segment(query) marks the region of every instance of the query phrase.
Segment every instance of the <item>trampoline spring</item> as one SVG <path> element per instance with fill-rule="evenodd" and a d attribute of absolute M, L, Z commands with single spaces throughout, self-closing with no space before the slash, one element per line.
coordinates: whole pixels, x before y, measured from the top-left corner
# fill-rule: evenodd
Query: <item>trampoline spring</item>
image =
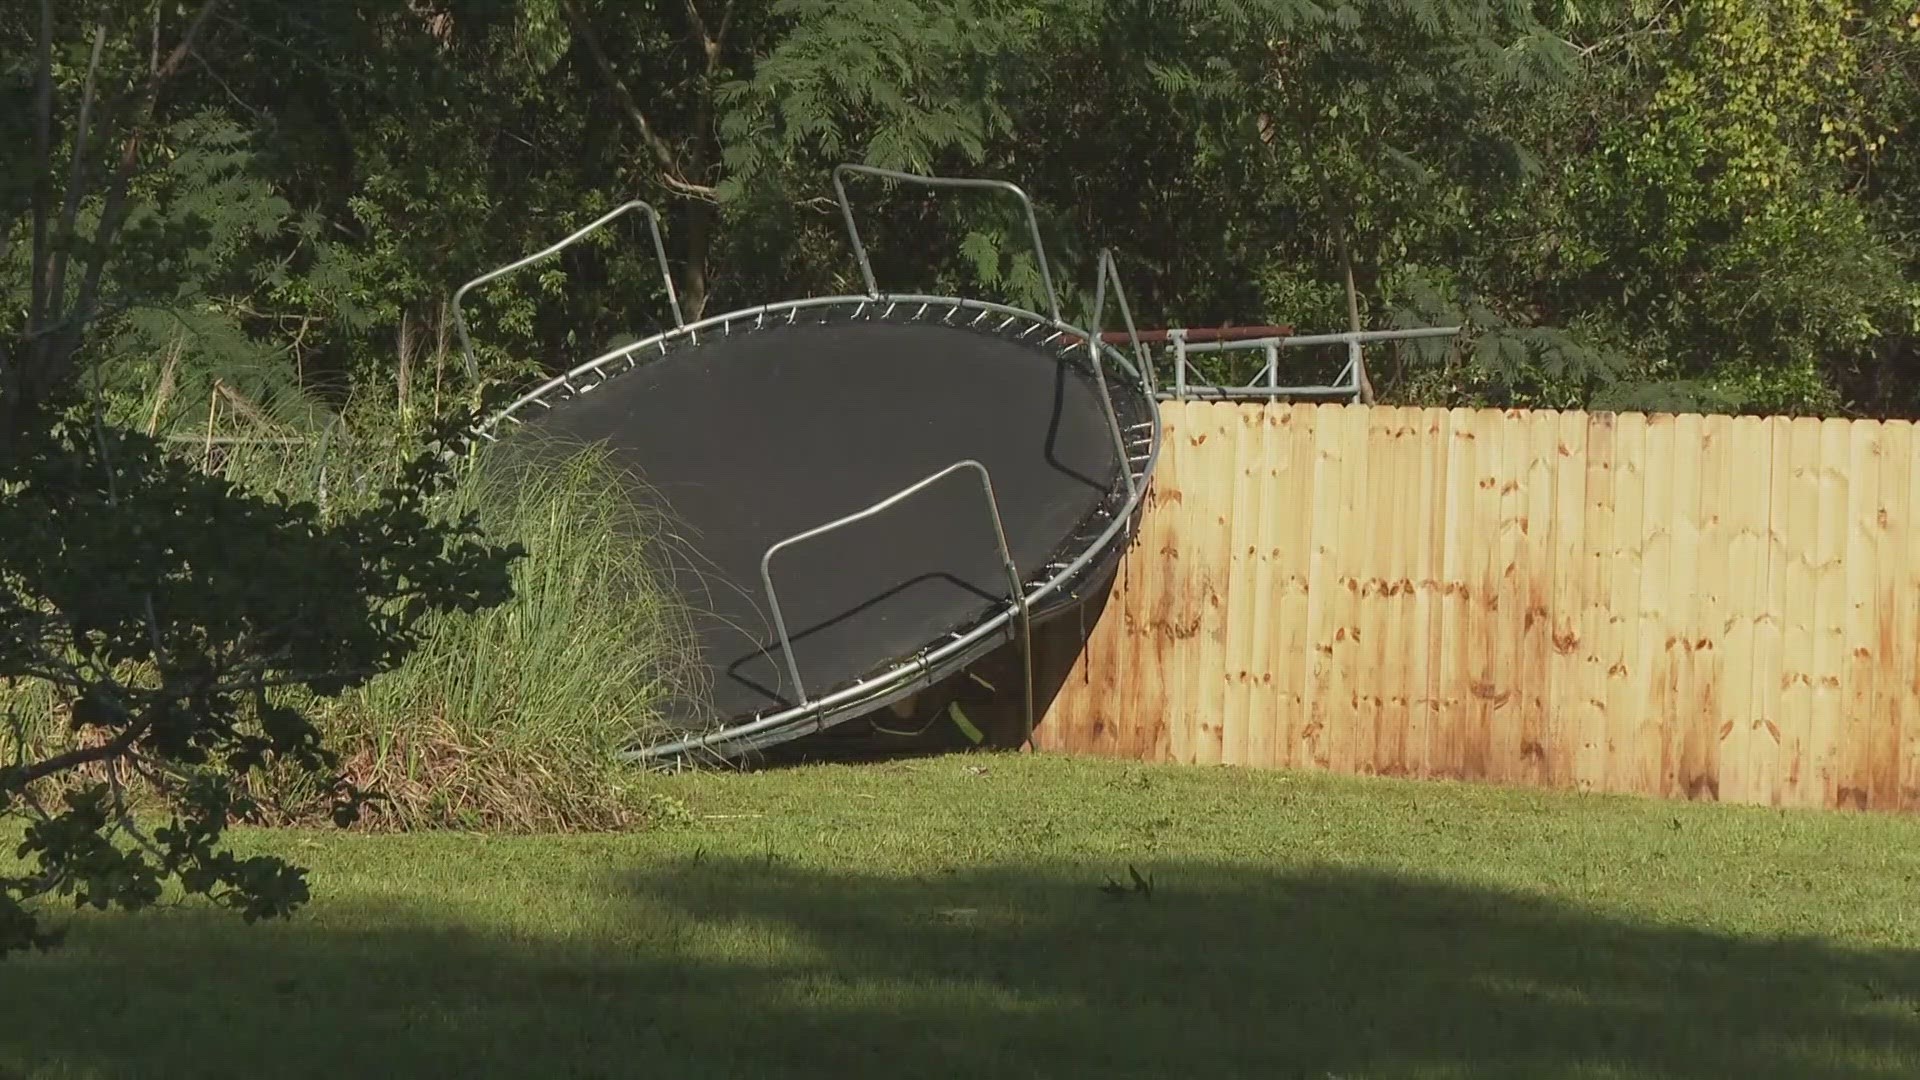
<path fill-rule="evenodd" d="M 1056 331 L 1039 343 L 1043 348 L 1062 336 L 1062 332 Z"/>
<path fill-rule="evenodd" d="M 1005 330 L 1009 326 L 1015 322 L 1017 318 L 1016 316 L 1009 316 L 996 328 L 996 332 L 1000 332 Z"/>
<path fill-rule="evenodd" d="M 930 303 L 923 303 L 913 317 L 914 320 L 917 321 L 923 318 L 930 307 Z"/>
<path fill-rule="evenodd" d="M 867 305 L 867 301 L 861 301 L 856 308 L 852 317 L 856 319 L 860 317 L 864 312 Z"/>
<path fill-rule="evenodd" d="M 977 326 L 990 312 L 985 309 L 981 309 L 967 326 L 971 327 Z"/>
<path fill-rule="evenodd" d="M 1152 429 L 1155 424 L 1151 421 L 1145 421 L 1128 426 L 1128 430 L 1139 431 Z"/>
<path fill-rule="evenodd" d="M 887 307 L 880 317 L 883 320 L 890 318 L 898 305 L 897 302 L 891 302 Z"/>

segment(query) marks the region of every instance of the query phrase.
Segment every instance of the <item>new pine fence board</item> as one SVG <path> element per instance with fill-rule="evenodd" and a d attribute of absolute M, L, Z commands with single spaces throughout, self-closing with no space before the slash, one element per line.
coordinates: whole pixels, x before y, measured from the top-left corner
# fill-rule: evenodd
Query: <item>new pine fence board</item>
<path fill-rule="evenodd" d="M 1434 726 L 1429 737 L 1430 775 L 1463 778 L 1469 774 L 1466 730 L 1472 719 L 1473 687 L 1470 644 L 1477 621 L 1469 560 L 1473 552 L 1475 499 L 1480 489 L 1478 440 L 1473 410 L 1455 409 L 1449 413 L 1445 518 L 1441 552 L 1441 606 L 1436 632 L 1441 664 L 1435 692 L 1438 700 Z"/>
<path fill-rule="evenodd" d="M 1589 418 L 1570 413 L 1585 424 L 1586 441 L 1578 467 L 1585 469 L 1580 519 L 1578 586 L 1579 603 L 1577 640 L 1578 681 L 1556 682 L 1556 707 L 1571 719 L 1578 732 L 1574 785 L 1582 791 L 1606 790 L 1610 747 L 1608 694 L 1615 657 L 1612 600 L 1615 523 L 1614 501 L 1615 419 L 1608 413 Z"/>
<path fill-rule="evenodd" d="M 1257 539 L 1263 520 L 1262 494 L 1270 485 L 1264 483 L 1265 466 L 1260 441 L 1266 409 L 1228 409 L 1234 445 L 1231 499 L 1220 508 L 1231 523 L 1228 529 L 1230 574 L 1226 583 L 1224 620 L 1226 661 L 1218 675 L 1224 684 L 1223 701 L 1219 719 L 1222 731 L 1220 761 L 1236 765 L 1246 765 L 1252 689 L 1250 685 L 1258 662 L 1255 653 L 1255 606 L 1249 599 L 1257 590 L 1261 560 Z"/>
<path fill-rule="evenodd" d="M 1528 452 L 1520 493 L 1523 499 L 1520 533 L 1521 556 L 1514 579 L 1520 601 L 1521 629 L 1517 685 L 1513 707 L 1518 715 L 1519 769 L 1516 779 L 1535 785 L 1561 785 L 1566 770 L 1555 766 L 1555 759 L 1563 756 L 1547 731 L 1553 670 L 1555 551 L 1559 532 L 1557 500 L 1559 481 L 1559 413 L 1540 410 L 1525 416 Z"/>
<path fill-rule="evenodd" d="M 1615 791 L 1648 791 L 1634 769 L 1638 724 L 1643 706 L 1635 675 L 1642 669 L 1637 644 L 1640 639 L 1640 601 L 1645 563 L 1643 525 L 1648 422 L 1644 416 L 1630 414 L 1619 417 L 1616 426 L 1613 565 L 1609 606 L 1607 764 L 1608 789 Z"/>
<path fill-rule="evenodd" d="M 1358 649 L 1365 655 L 1367 677 L 1359 682 L 1359 710 L 1367 727 L 1361 741 L 1361 771 L 1399 776 L 1407 774 L 1405 687 L 1411 664 L 1391 661 L 1390 656 L 1404 657 L 1407 613 L 1401 610 L 1399 584 L 1405 573 L 1402 561 L 1408 546 L 1402 538 L 1411 520 L 1403 484 L 1415 476 L 1406 459 L 1407 443 L 1403 423 L 1405 410 L 1395 407 L 1371 408 L 1367 511 L 1374 524 L 1363 545 L 1365 556 L 1359 587 Z"/>
<path fill-rule="evenodd" d="M 1579 725 L 1585 707 L 1585 676 L 1581 632 L 1587 606 L 1585 545 L 1588 426 L 1586 414 L 1565 411 L 1554 415 L 1550 443 L 1555 481 L 1554 497 L 1548 512 L 1552 523 L 1550 537 L 1551 577 L 1540 586 L 1545 595 L 1544 614 L 1548 668 L 1540 691 L 1545 759 L 1548 765 L 1543 781 L 1554 787 L 1580 786 L 1580 766 L 1589 745 Z"/>
<path fill-rule="evenodd" d="M 1225 751 L 1225 722 L 1229 696 L 1226 676 L 1231 657 L 1228 599 L 1233 573 L 1234 472 L 1208 467 L 1190 479 L 1189 488 L 1196 495 L 1185 504 L 1191 590 L 1197 627 L 1182 684 L 1188 687 L 1196 706 L 1194 760 L 1206 764 L 1221 764 Z M 1196 456 L 1201 460 L 1237 460 L 1239 409 L 1231 403 L 1207 403 Z"/>
<path fill-rule="evenodd" d="M 1780 516 L 1787 586 L 1782 613 L 1784 632 L 1781 659 L 1782 760 L 1779 775 L 1782 805 L 1805 805 L 1819 802 L 1812 742 L 1814 738 L 1814 693 L 1817 677 L 1815 656 L 1818 633 L 1818 535 L 1822 511 L 1821 422 L 1815 418 L 1796 418 L 1790 424 L 1789 493 Z"/>
<path fill-rule="evenodd" d="M 1273 736 L 1282 723 L 1274 714 L 1277 700 L 1278 653 L 1285 648 L 1286 632 L 1279 615 L 1282 559 L 1292 555 L 1282 545 L 1283 525 L 1300 514 L 1288 501 L 1289 487 L 1282 474 L 1291 451 L 1284 441 L 1290 434 L 1280 421 L 1290 413 L 1272 405 L 1245 410 L 1255 418 L 1255 479 L 1259 501 L 1251 540 L 1255 572 L 1247 586 L 1251 591 L 1250 599 L 1245 592 L 1233 602 L 1248 609 L 1250 619 L 1247 676 L 1240 704 L 1245 733 L 1243 764 L 1266 765 L 1274 764 L 1277 741 Z"/>
<path fill-rule="evenodd" d="M 1361 639 L 1367 603 L 1362 591 L 1368 568 L 1371 539 L 1379 527 L 1379 509 L 1366 481 L 1374 444 L 1370 421 L 1375 410 L 1356 407 L 1340 407 L 1341 459 L 1345 464 L 1340 503 L 1342 509 L 1338 531 L 1337 578 L 1332 588 L 1337 615 L 1329 683 L 1329 767 L 1342 772 L 1360 772 L 1362 765 L 1374 759 L 1371 718 L 1362 698 L 1368 688 L 1367 643 Z"/>
<path fill-rule="evenodd" d="M 1674 476 L 1667 464 L 1675 457 L 1675 417 L 1658 415 L 1647 418 L 1641 529 L 1641 583 L 1631 679 L 1634 688 L 1633 731 L 1627 746 L 1631 789 L 1660 795 L 1666 791 L 1667 743 L 1672 729 L 1661 721 L 1676 704 L 1672 699 L 1674 633 L 1671 614 L 1678 591 L 1683 591 L 1692 583 L 1683 581 L 1677 591 L 1672 586 L 1674 524 L 1672 520 Z"/>
<path fill-rule="evenodd" d="M 1292 758 L 1297 766 L 1325 769 L 1330 765 L 1330 723 L 1336 722 L 1333 701 L 1337 640 L 1344 640 L 1344 629 L 1338 622 L 1341 600 L 1338 575 L 1344 485 L 1342 463 L 1343 411 L 1337 406 L 1322 406 L 1315 409 L 1315 470 L 1307 573 L 1307 617 L 1302 644 L 1308 650 L 1303 724 Z"/>
<path fill-rule="evenodd" d="M 1692 561 L 1693 603 L 1680 653 L 1685 666 L 1680 700 L 1696 700 L 1702 720 L 1682 728 L 1674 778 L 1678 787 L 1674 793 L 1691 799 L 1720 799 L 1720 733 L 1726 722 L 1719 663 L 1726 648 L 1726 624 L 1722 615 L 1726 601 L 1726 554 L 1733 548 L 1726 530 L 1726 447 L 1732 426 L 1728 417 L 1704 417 L 1693 432 L 1699 453 L 1692 504 L 1683 509 L 1694 525 L 1683 534 L 1687 557 Z"/>
<path fill-rule="evenodd" d="M 1418 416 L 1420 476 L 1416 494 L 1418 531 L 1408 534 L 1406 541 L 1411 549 L 1411 577 L 1415 592 L 1415 613 L 1408 650 L 1410 707 L 1409 763 L 1415 775 L 1428 775 L 1432 768 L 1431 745 L 1434 728 L 1440 722 L 1443 706 L 1437 683 L 1440 676 L 1440 629 L 1444 582 L 1440 557 L 1445 537 L 1449 418 L 1445 409 L 1423 409 Z"/>
<path fill-rule="evenodd" d="M 1785 524 L 1789 517 L 1792 494 L 1792 428 L 1788 423 L 1772 422 L 1765 424 L 1767 500 L 1761 559 L 1764 600 L 1753 618 L 1753 666 L 1749 680 L 1753 721 L 1748 757 L 1747 801 L 1765 805 L 1782 805 L 1785 800 L 1782 763 L 1790 759 L 1785 751 L 1787 670 L 1783 665 L 1788 588 L 1791 577 Z"/>
<path fill-rule="evenodd" d="M 1275 636 L 1280 652 L 1276 682 L 1279 689 L 1267 704 L 1276 714 L 1264 718 L 1277 729 L 1270 763 L 1277 766 L 1309 765 L 1307 729 L 1310 723 L 1309 681 L 1318 655 L 1308 629 L 1314 614 L 1310 572 L 1314 561 L 1314 510 L 1318 500 L 1317 479 L 1320 472 L 1316 409 L 1297 408 L 1284 411 L 1282 441 L 1286 452 L 1282 488 L 1286 516 L 1280 526 L 1282 542 L 1274 554 L 1281 568 L 1275 578 L 1280 624 Z"/>
<path fill-rule="evenodd" d="M 1811 747 L 1815 750 L 1812 769 L 1815 804 L 1832 805 L 1840 792 L 1840 761 L 1846 734 L 1844 690 L 1847 611 L 1848 607 L 1846 561 L 1850 508 L 1851 423 L 1838 418 L 1821 421 L 1818 476 L 1819 494 L 1815 525 L 1815 626 L 1812 701 Z"/>
<path fill-rule="evenodd" d="M 1900 699 L 1901 733 L 1900 800 L 1904 808 L 1920 807 L 1920 575 L 1913 574 L 1914 552 L 1920 549 L 1920 431 L 1910 428 L 1909 481 L 1906 509 L 1907 538 L 1903 546 L 1902 562 L 1910 572 L 1896 587 L 1899 631 L 1900 635 L 1897 690 Z"/>
<path fill-rule="evenodd" d="M 1844 566 L 1846 602 L 1842 656 L 1842 706 L 1843 724 L 1834 798 L 1843 804 L 1863 809 L 1870 805 L 1871 777 L 1870 747 L 1877 666 L 1874 559 L 1880 518 L 1885 510 L 1879 496 L 1882 465 L 1881 424 L 1863 420 L 1849 424 L 1849 506 Z"/>
<path fill-rule="evenodd" d="M 1758 417 L 1738 417 L 1729 423 L 1717 473 L 1716 509 L 1720 516 L 1719 543 L 1726 545 L 1725 576 L 1721 583 L 1719 624 L 1724 642 L 1717 658 L 1721 713 L 1717 738 L 1717 797 L 1727 801 L 1767 801 L 1767 793 L 1755 785 L 1753 744 L 1764 734 L 1756 704 L 1755 672 L 1759 661 L 1759 627 L 1768 602 L 1766 552 L 1768 525 L 1770 446 L 1768 426 Z"/>
<path fill-rule="evenodd" d="M 1902 806 L 1903 721 L 1911 705 L 1906 694 L 1912 679 L 1911 666 L 1920 637 L 1909 618 L 1917 605 L 1910 603 L 1912 564 L 1920 550 L 1920 537 L 1913 533 L 1912 491 L 1914 454 L 1911 422 L 1885 423 L 1881 432 L 1879 510 L 1871 524 L 1873 530 L 1871 590 L 1875 607 L 1873 642 L 1877 668 L 1873 709 L 1870 715 L 1866 769 L 1870 805 L 1877 809 L 1894 809 Z"/>
<path fill-rule="evenodd" d="M 1475 411 L 1476 455 L 1476 490 L 1470 523 L 1474 555 L 1470 585 L 1473 601 L 1469 640 L 1470 718 L 1463 736 L 1463 765 L 1466 775 L 1499 779 L 1503 771 L 1493 759 L 1499 715 L 1509 693 L 1508 672 L 1502 668 L 1502 646 L 1505 636 L 1500 602 L 1509 559 L 1510 540 L 1501 508 L 1507 480 L 1504 455 L 1507 434 L 1500 411 L 1483 409 Z"/>

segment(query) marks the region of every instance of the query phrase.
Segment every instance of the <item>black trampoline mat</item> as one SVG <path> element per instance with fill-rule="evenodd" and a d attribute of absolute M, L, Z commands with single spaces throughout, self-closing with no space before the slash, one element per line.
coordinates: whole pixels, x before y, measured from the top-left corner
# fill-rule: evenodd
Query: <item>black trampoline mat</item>
<path fill-rule="evenodd" d="M 925 322 L 802 322 L 721 336 L 705 335 L 530 419 L 527 429 L 571 443 L 603 443 L 644 485 L 636 497 L 671 520 L 676 549 L 664 571 L 691 623 L 708 673 L 700 702 L 682 702 L 672 710 L 688 727 L 797 705 L 761 582 L 761 557 L 773 543 L 865 508 L 961 460 L 977 460 L 989 471 L 1012 554 L 1024 581 L 1034 581 L 1051 560 L 1074 556 L 1075 535 L 1123 486 L 1124 465 L 1092 376 L 1048 350 L 988 332 Z M 967 469 L 870 519 L 785 549 L 773 558 L 773 580 L 807 690 L 813 698 L 907 658 L 1007 604 L 1009 588 L 977 473 Z M 1122 416 L 1152 407 L 1142 399 Z"/>

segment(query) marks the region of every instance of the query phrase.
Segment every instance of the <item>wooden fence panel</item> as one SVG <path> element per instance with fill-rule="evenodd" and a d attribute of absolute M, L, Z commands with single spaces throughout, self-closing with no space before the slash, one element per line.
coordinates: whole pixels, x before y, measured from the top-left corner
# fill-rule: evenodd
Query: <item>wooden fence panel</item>
<path fill-rule="evenodd" d="M 1920 809 L 1920 442 L 1911 423 L 1187 402 L 1162 405 L 1165 443 L 1139 538 L 1123 563 L 1105 611 L 1035 737 L 1039 748 L 1146 759 L 1453 778 L 1767 804 Z"/>

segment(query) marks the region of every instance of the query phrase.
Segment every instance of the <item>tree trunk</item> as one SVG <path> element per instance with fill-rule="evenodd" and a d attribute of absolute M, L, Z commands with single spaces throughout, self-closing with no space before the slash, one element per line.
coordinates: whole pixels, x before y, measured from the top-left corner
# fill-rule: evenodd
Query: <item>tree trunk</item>
<path fill-rule="evenodd" d="M 708 264 L 710 253 L 713 208 L 709 205 L 690 201 L 686 207 L 686 266 L 680 305 L 688 323 L 702 319 L 709 297 Z"/>

